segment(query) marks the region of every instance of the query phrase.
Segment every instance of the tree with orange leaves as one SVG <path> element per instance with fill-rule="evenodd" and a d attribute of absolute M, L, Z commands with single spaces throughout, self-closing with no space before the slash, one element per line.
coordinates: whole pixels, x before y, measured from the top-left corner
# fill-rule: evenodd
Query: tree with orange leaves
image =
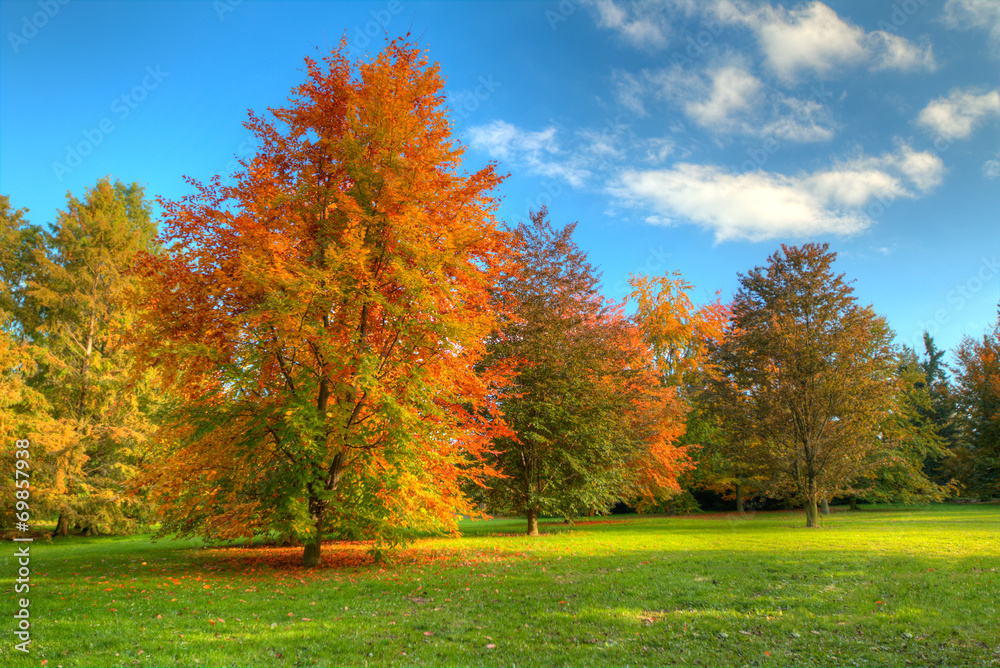
<path fill-rule="evenodd" d="M 234 185 L 192 182 L 198 193 L 178 201 L 163 202 L 165 256 L 147 258 L 148 300 L 144 340 L 147 362 L 162 368 L 164 381 L 184 401 L 175 407 L 160 434 L 162 457 L 138 482 L 158 501 L 164 532 L 227 539 L 275 532 L 305 542 L 304 565 L 320 564 L 322 539 L 333 536 L 374 539 L 379 547 L 399 541 L 412 529 L 454 530 L 456 513 L 472 513 L 461 486 L 493 473 L 484 461 L 493 437 L 506 429 L 493 401 L 502 373 L 479 368 L 486 335 L 496 327 L 488 292 L 509 242 L 493 217 L 497 203 L 489 193 L 501 181 L 492 164 L 472 174 L 461 173 L 462 147 L 452 141 L 439 68 L 410 43 L 394 41 L 369 62 L 349 62 L 344 41 L 320 63 L 306 58 L 307 80 L 295 89 L 288 107 L 272 109 L 273 121 L 251 114 L 246 124 L 261 146 L 234 176 Z"/>
<path fill-rule="evenodd" d="M 640 508 L 681 493 L 676 476 L 692 467 L 690 457 L 701 444 L 694 443 L 695 448 L 680 443 L 686 432 L 686 417 L 693 407 L 687 391 L 704 369 L 710 344 L 720 341 L 729 316 L 729 310 L 718 298 L 697 308 L 690 296 L 694 286 L 682 278 L 679 271 L 661 276 L 632 276 L 629 281 L 632 291 L 626 299 L 637 307 L 633 319 L 642 333 L 643 343 L 651 356 L 656 389 L 648 392 L 654 399 L 647 410 L 639 413 L 646 415 L 660 414 L 654 434 L 632 466 Z"/>
<path fill-rule="evenodd" d="M 958 450 L 959 470 L 966 488 L 983 499 L 1000 498 L 1000 317 L 979 340 L 965 337 L 955 352 L 956 361 L 956 392 L 963 443 Z"/>

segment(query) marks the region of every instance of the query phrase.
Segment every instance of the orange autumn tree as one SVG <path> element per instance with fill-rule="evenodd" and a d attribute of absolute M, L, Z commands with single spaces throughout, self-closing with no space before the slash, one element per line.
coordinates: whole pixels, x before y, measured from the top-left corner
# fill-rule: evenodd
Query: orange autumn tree
<path fill-rule="evenodd" d="M 636 311 L 632 318 L 642 336 L 642 342 L 650 354 L 655 383 L 646 394 L 647 409 L 636 411 L 638 415 L 658 416 L 657 427 L 652 431 L 646 447 L 631 464 L 640 509 L 654 505 L 657 501 L 671 497 L 681 492 L 677 476 L 692 468 L 691 455 L 695 449 L 680 442 L 686 431 L 686 417 L 693 408 L 688 390 L 706 363 L 709 344 L 720 340 L 729 316 L 729 310 L 717 299 L 698 308 L 689 297 L 694 286 L 682 278 L 679 271 L 661 276 L 631 276 L 628 283 L 632 289 L 626 300 L 635 304 Z"/>
<path fill-rule="evenodd" d="M 321 562 L 321 541 L 327 537 L 369 538 L 384 547 L 403 538 L 407 529 L 454 530 L 456 512 L 472 513 L 461 486 L 493 473 L 483 460 L 493 437 L 506 429 L 493 404 L 501 373 L 477 369 L 486 335 L 496 326 L 488 290 L 509 243 L 493 217 L 497 203 L 489 193 L 500 181 L 492 164 L 472 174 L 460 173 L 463 148 L 452 140 L 439 70 L 412 44 L 394 41 L 369 62 L 348 62 L 345 41 L 320 63 L 306 58 L 307 80 L 294 89 L 287 108 L 271 109 L 273 121 L 251 114 L 245 126 L 255 134 L 261 149 L 234 176 L 233 186 L 192 182 L 198 192 L 179 201 L 166 201 L 162 238 L 169 254 L 147 258 L 148 298 L 144 343 L 148 362 L 163 370 L 164 383 L 183 401 L 173 409 L 160 433 L 161 455 L 140 481 L 158 503 L 165 533 L 223 539 L 273 533 L 304 542 L 304 565 Z"/>

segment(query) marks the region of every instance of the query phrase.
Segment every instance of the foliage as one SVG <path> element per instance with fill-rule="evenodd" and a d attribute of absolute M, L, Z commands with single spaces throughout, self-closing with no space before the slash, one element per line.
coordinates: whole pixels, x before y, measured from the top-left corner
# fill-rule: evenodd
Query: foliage
<path fill-rule="evenodd" d="M 328 536 L 363 536 L 390 546 L 415 529 L 454 530 L 455 512 L 472 513 L 460 486 L 493 473 L 483 462 L 493 436 L 505 430 L 494 405 L 500 372 L 475 369 L 497 317 L 490 310 L 488 288 L 507 250 L 507 237 L 493 219 L 496 202 L 488 194 L 500 181 L 492 165 L 470 175 L 460 174 L 462 147 L 451 140 L 440 71 L 415 46 L 394 41 L 370 62 L 350 63 L 344 42 L 320 63 L 306 59 L 307 80 L 295 89 L 287 107 L 272 110 L 273 122 L 252 114 L 246 124 L 262 146 L 225 187 L 217 178 L 182 200 L 166 202 L 163 240 L 171 254 L 146 261 L 150 292 L 143 337 L 147 362 L 163 370 L 164 384 L 181 398 L 161 432 L 161 455 L 140 481 L 158 501 L 163 532 L 228 539 L 274 532 L 305 543 L 304 563 L 319 564 L 321 539 Z"/>
<path fill-rule="evenodd" d="M 967 336 L 957 349 L 956 395 L 965 450 L 961 455 L 964 461 L 965 487 L 982 498 L 1000 498 L 1000 318 L 997 323 L 979 341 Z"/>
<path fill-rule="evenodd" d="M 940 435 L 940 425 L 933 418 L 932 378 L 928 378 L 928 366 L 920 362 L 912 350 L 903 349 L 898 365 L 898 385 L 893 408 L 882 425 L 882 441 L 886 446 L 877 454 L 878 460 L 870 475 L 860 477 L 851 483 L 850 493 L 872 502 L 897 502 L 908 503 L 938 501 L 955 493 L 955 483 L 951 481 L 943 485 L 937 484 L 926 475 L 925 466 L 927 461 L 939 460 L 948 456 L 944 441 Z M 933 353 L 928 360 L 934 363 Z"/>
<path fill-rule="evenodd" d="M 5 281 L 10 287 L 5 297 L 13 315 L 4 331 L 24 342 L 5 346 L 6 370 L 16 376 L 14 405 L 23 422 L 21 428 L 33 443 L 32 506 L 35 513 L 59 515 L 58 533 L 75 528 L 89 532 L 127 532 L 138 527 L 147 516 L 144 500 L 123 495 L 123 486 L 135 473 L 147 435 L 153 430 L 148 418 L 151 398 L 145 373 L 134 376 L 128 340 L 134 312 L 129 303 L 134 280 L 130 273 L 138 251 L 151 250 L 155 229 L 142 188 L 103 178 L 80 199 L 68 195 L 66 211 L 60 211 L 51 233 L 23 226 L 21 236 L 33 252 L 30 259 L 16 253 L 5 255 Z"/>
<path fill-rule="evenodd" d="M 745 434 L 751 458 L 769 474 L 771 495 L 790 493 L 806 506 L 808 527 L 817 524 L 816 504 L 819 499 L 832 497 L 874 466 L 885 446 L 880 431 L 891 408 L 896 385 L 895 356 L 891 343 L 892 333 L 884 319 L 870 308 L 857 305 L 851 286 L 831 270 L 835 256 L 826 245 L 808 244 L 802 247 L 784 246 L 769 258 L 769 263 L 740 276 L 740 287 L 733 304 L 733 320 L 717 353 L 718 376 L 712 385 L 723 414 L 738 434 Z"/>
<path fill-rule="evenodd" d="M 35 276 L 35 254 L 42 242 L 43 231 L 37 226 L 30 224 L 26 218 L 27 209 L 12 209 L 9 197 L 0 195 L 0 313 L 6 314 L 0 324 L 0 328 L 20 341 L 26 339 L 38 324 L 38 307 L 32 302 L 27 286 Z"/>
<path fill-rule="evenodd" d="M 678 476 L 693 467 L 690 458 L 693 450 L 700 450 L 699 458 L 704 461 L 706 448 L 718 431 L 713 419 L 695 407 L 692 388 L 705 374 L 709 347 L 719 342 L 729 317 L 729 310 L 719 299 L 696 308 L 689 295 L 695 287 L 682 278 L 678 271 L 658 277 L 632 275 L 629 282 L 632 289 L 626 300 L 635 304 L 636 310 L 633 320 L 642 333 L 644 344 L 652 355 L 653 369 L 661 397 L 660 404 L 670 412 L 664 416 L 659 436 L 632 464 L 637 487 L 637 506 L 640 510 L 657 508 L 660 502 L 681 493 Z M 693 412 L 694 430 L 687 417 Z"/>
<path fill-rule="evenodd" d="M 502 400 L 502 410 L 514 434 L 496 440 L 495 467 L 504 474 L 483 497 L 492 511 L 527 514 L 529 534 L 537 534 L 537 518 L 542 514 L 572 515 L 604 511 L 637 483 L 636 467 L 651 468 L 651 456 L 667 463 L 685 455 L 670 448 L 679 415 L 666 390 L 657 386 L 649 357 L 639 332 L 622 314 L 620 307 L 606 302 L 599 293 L 599 277 L 572 239 L 574 224 L 553 230 L 544 207 L 512 231 L 518 251 L 495 287 L 497 309 L 509 314 L 489 345 L 489 362 L 507 365 L 515 372 Z M 657 483 L 668 484 L 665 470 Z"/>

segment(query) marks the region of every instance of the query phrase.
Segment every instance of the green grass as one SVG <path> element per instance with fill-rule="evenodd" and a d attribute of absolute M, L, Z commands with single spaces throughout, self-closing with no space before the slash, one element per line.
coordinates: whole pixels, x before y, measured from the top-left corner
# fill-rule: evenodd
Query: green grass
<path fill-rule="evenodd" d="M 9 604 L 0 666 L 146 665 L 242 666 L 365 665 L 1000 665 L 1000 506 L 941 506 L 882 508 L 832 514 L 820 530 L 805 529 L 801 513 L 761 513 L 746 519 L 723 515 L 673 518 L 612 518 L 606 523 L 570 526 L 543 522 L 540 538 L 520 536 L 524 521 L 464 522 L 462 539 L 421 539 L 388 567 L 368 563 L 360 546 L 325 546 L 326 568 L 309 571 L 294 566 L 300 551 L 211 549 L 194 542 L 150 542 L 148 538 L 76 538 L 33 543 L 31 606 L 34 645 L 27 656 L 13 649 L 14 579 L 17 565 L 9 542 L 0 569 Z"/>

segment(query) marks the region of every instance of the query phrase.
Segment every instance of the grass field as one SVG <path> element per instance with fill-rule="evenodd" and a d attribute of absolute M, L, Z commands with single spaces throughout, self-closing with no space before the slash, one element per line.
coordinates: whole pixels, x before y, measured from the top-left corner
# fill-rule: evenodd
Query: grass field
<path fill-rule="evenodd" d="M 648 518 L 625 515 L 573 526 L 543 522 L 540 538 L 522 537 L 523 521 L 463 522 L 463 538 L 421 539 L 386 567 L 369 563 L 362 545 L 325 546 L 326 567 L 309 572 L 298 567 L 299 548 L 207 548 L 194 542 L 150 542 L 149 537 L 68 539 L 34 543 L 31 550 L 32 651 L 27 655 L 14 649 L 14 625 L 16 560 L 9 542 L 0 571 L 8 605 L 0 664 L 7 666 L 78 666 L 541 665 L 947 665 L 998 666 L 1000 657 L 1000 506 L 939 506 L 835 512 L 819 530 L 806 529 L 800 512 Z"/>

